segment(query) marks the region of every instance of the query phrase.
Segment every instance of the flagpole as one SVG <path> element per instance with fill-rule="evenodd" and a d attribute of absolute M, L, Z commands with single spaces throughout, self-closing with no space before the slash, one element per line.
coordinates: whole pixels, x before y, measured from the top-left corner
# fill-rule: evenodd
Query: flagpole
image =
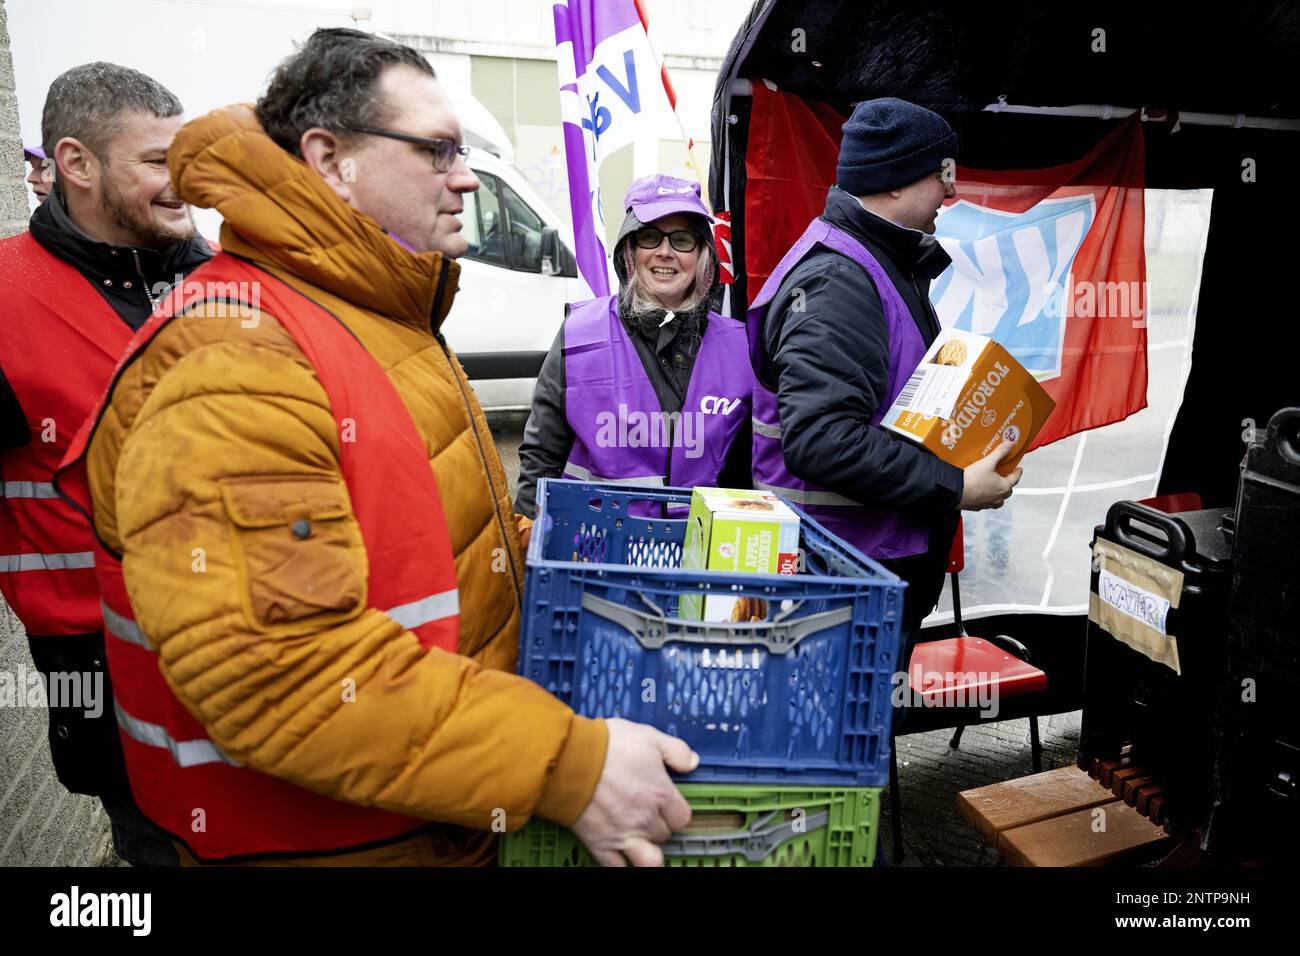
<path fill-rule="evenodd" d="M 579 274 L 594 298 L 608 295 L 610 291 L 607 254 L 603 230 L 597 222 L 593 202 L 600 184 L 592 182 L 593 168 L 588 164 L 586 142 L 582 129 L 582 118 L 578 103 L 578 77 L 580 68 L 573 45 L 573 34 L 581 29 L 581 24 L 575 24 L 570 6 L 566 3 L 554 6 L 554 19 L 563 138 L 576 256 Z"/>
<path fill-rule="evenodd" d="M 702 197 L 710 212 L 707 182 L 701 172 L 693 138 L 689 134 L 678 110 L 675 89 L 672 84 L 665 64 L 650 38 L 647 15 L 642 0 L 633 0 L 650 48 L 660 66 L 661 80 L 671 108 L 686 147 L 688 163 L 701 187 Z"/>

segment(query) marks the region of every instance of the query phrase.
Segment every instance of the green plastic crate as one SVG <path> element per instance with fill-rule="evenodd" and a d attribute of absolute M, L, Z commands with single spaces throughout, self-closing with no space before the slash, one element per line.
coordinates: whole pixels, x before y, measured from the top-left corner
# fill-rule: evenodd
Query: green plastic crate
<path fill-rule="evenodd" d="M 876 853 L 881 788 L 827 789 L 714 784 L 682 784 L 679 788 L 693 809 L 692 825 L 663 844 L 666 866 L 799 866 L 864 867 L 873 865 Z M 570 830 L 536 818 L 516 832 L 502 836 L 499 853 L 499 865 L 517 867 L 596 866 L 596 861 Z"/>

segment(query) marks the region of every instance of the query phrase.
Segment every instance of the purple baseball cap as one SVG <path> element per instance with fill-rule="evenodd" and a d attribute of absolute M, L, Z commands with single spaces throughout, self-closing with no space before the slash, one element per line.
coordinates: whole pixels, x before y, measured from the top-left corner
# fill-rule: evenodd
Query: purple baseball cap
<path fill-rule="evenodd" d="M 23 146 L 24 159 L 34 159 L 43 160 L 47 158 L 43 148 L 39 146 Z"/>
<path fill-rule="evenodd" d="M 700 183 L 660 174 L 655 174 L 638 179 L 630 185 L 625 198 L 625 210 L 635 213 L 638 220 L 643 224 L 677 213 L 693 214 L 710 217 L 701 197 Z"/>

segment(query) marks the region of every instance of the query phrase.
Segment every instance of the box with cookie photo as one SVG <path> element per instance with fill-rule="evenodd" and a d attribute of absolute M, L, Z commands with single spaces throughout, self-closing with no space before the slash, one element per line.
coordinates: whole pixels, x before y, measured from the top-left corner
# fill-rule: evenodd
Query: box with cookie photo
<path fill-rule="evenodd" d="M 964 468 L 993 451 L 1003 437 L 1011 442 L 1014 448 L 997 469 L 1005 476 L 1015 469 L 1056 406 L 1040 383 L 1001 344 L 989 337 L 954 328 L 942 329 L 882 419 L 881 426 L 916 442 L 954 466 Z"/>
<path fill-rule="evenodd" d="M 718 570 L 762 574 L 795 574 L 799 567 L 799 517 L 775 495 L 759 491 L 698 487 L 693 490 L 681 563 L 683 570 Z M 678 616 L 697 620 L 743 622 L 767 620 L 769 610 L 762 598 L 729 593 L 725 594 L 690 594 L 682 596 Z"/>

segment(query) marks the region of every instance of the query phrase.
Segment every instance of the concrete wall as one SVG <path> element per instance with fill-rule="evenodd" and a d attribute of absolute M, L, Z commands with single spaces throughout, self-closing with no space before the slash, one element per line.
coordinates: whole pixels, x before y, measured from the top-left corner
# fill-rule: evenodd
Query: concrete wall
<path fill-rule="evenodd" d="M 71 794 L 58 782 L 51 763 L 47 739 L 47 712 L 42 709 L 0 706 L 0 866 L 29 865 L 101 865 L 114 862 L 107 819 L 97 799 Z M 0 0 L 0 234 L 6 237 L 25 229 L 28 216 L 28 188 L 23 181 L 26 171 L 22 156 L 12 58 L 4 3 Z M 0 597 L 0 673 L 16 676 L 33 668 L 23 627 Z M 27 91 L 25 96 L 43 96 L 44 91 Z"/>

